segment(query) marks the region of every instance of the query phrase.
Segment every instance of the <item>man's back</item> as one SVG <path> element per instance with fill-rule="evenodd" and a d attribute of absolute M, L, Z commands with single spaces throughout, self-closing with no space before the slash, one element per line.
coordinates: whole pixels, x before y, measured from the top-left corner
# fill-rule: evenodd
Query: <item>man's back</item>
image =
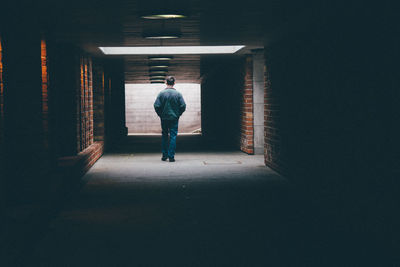
<path fill-rule="evenodd" d="M 173 88 L 166 88 L 165 90 L 161 91 L 158 95 L 156 100 L 154 104 L 154 107 L 158 115 L 162 119 L 167 120 L 171 120 L 178 119 L 186 109 L 186 105 L 183 98 L 181 93 L 177 91 Z"/>

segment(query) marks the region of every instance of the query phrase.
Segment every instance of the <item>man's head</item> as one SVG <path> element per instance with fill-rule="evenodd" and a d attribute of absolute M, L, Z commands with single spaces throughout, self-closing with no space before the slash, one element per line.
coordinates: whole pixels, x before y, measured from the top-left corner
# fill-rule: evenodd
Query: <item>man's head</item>
<path fill-rule="evenodd" d="M 166 79 L 166 84 L 169 86 L 173 86 L 175 83 L 175 78 L 172 76 L 168 76 Z"/>

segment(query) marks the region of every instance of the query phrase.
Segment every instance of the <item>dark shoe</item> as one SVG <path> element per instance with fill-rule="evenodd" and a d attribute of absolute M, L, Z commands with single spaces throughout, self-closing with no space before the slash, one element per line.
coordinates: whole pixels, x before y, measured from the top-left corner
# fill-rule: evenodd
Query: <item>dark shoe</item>
<path fill-rule="evenodd" d="M 169 158 L 169 162 L 175 162 L 175 159 L 173 158 Z"/>
<path fill-rule="evenodd" d="M 168 158 L 163 156 L 161 159 L 162 161 L 166 161 L 167 159 Z"/>

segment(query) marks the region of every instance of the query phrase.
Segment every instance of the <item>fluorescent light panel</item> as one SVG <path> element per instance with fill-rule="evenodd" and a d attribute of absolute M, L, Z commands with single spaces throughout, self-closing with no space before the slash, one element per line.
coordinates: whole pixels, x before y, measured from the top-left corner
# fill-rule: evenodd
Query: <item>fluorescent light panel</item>
<path fill-rule="evenodd" d="M 187 17 L 181 14 L 149 14 L 151 15 L 146 15 L 142 16 L 142 18 L 147 19 L 176 19 L 183 18 Z"/>
<path fill-rule="evenodd" d="M 232 54 L 244 47 L 243 45 L 229 46 L 165 46 L 143 47 L 98 47 L 102 52 L 107 55 L 157 55 L 161 54 L 168 55 L 175 54 L 173 55 L 182 54 Z"/>
<path fill-rule="evenodd" d="M 156 57 L 158 56 L 155 56 L 147 58 L 152 61 L 168 61 L 172 59 L 172 57 L 162 56 L 160 56 Z"/>
<path fill-rule="evenodd" d="M 177 35 L 154 35 L 152 36 L 146 36 L 143 38 L 150 39 L 174 39 L 181 38 Z"/>

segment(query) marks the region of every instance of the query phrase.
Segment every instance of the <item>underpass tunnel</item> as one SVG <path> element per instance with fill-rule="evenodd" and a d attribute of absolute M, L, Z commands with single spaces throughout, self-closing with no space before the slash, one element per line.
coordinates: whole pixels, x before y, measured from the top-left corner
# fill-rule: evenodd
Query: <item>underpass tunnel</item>
<path fill-rule="evenodd" d="M 196 140 L 202 147 L 207 143 L 209 148 L 241 149 L 248 154 L 264 154 L 264 91 L 265 87 L 264 66 L 264 49 L 253 49 L 246 55 L 206 55 L 200 57 L 201 65 L 197 71 L 200 78 L 196 83 L 177 83 L 175 88 L 182 93 L 187 103 L 187 111 L 181 116 L 178 134 L 191 135 L 189 134 L 200 135 Z M 158 93 L 165 88 L 165 84 L 152 84 L 126 83 L 125 88 L 125 112 L 128 138 L 136 139 L 132 136 L 151 135 L 161 135 L 160 121 L 154 111 L 153 104 Z M 170 69 L 175 64 L 180 65 L 171 60 Z M 176 72 L 178 76 L 183 74 Z"/>
<path fill-rule="evenodd" d="M 398 52 L 395 9 L 383 3 L 334 3 L 252 0 L 236 5 L 229 1 L 170 0 L 74 1 L 6 1 L 0 3 L 0 168 L 1 237 L 4 266 L 214 266 L 396 266 L 399 260 L 395 252 L 399 237 L 392 227 L 397 218 L 399 155 L 399 96 L 397 71 Z M 161 125 L 152 105 L 157 94 L 165 88 L 165 78 L 170 75 L 176 78 L 176 87 L 187 101 L 188 108 L 181 118 L 175 165 L 161 161 Z M 185 255 L 179 260 L 176 252 L 183 250 Z"/>

